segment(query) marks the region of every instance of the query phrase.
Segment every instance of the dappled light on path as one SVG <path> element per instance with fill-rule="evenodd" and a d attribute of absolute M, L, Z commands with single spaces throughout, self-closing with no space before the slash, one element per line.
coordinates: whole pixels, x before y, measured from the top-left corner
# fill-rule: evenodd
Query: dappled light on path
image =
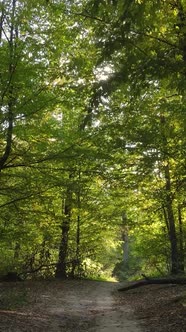
<path fill-rule="evenodd" d="M 62 331 L 69 332 L 73 331 L 78 332 L 141 332 L 141 330 L 137 325 L 133 316 L 132 309 L 127 305 L 123 306 L 119 301 L 119 297 L 117 292 L 118 284 L 110 282 L 100 282 L 84 280 L 72 281 L 34 282 L 29 284 L 25 283 L 24 289 L 27 289 L 28 293 L 29 303 L 23 308 L 15 310 L 7 310 L 1 311 L 1 331 L 6 332 L 9 325 L 8 331 L 13 332 L 29 331 L 40 332 L 45 331 L 58 332 Z"/>

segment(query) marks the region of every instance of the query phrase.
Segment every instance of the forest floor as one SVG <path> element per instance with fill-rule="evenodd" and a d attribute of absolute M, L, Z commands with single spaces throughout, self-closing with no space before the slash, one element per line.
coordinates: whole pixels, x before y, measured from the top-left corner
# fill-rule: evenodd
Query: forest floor
<path fill-rule="evenodd" d="M 77 281 L 51 281 L 35 282 L 0 283 L 0 331 L 5 332 L 62 332 L 86 332 L 90 331 L 95 332 L 179 332 L 186 332 L 186 286 L 162 286 L 152 285 L 125 292 L 118 292 L 117 289 L 122 285 L 117 283 L 81 280 Z"/>
<path fill-rule="evenodd" d="M 144 332 L 186 332 L 186 285 L 173 285 L 169 284 L 167 285 L 150 285 L 138 288 L 125 292 L 121 292 L 121 299 L 123 306 L 128 303 L 133 308 L 135 317 L 142 328 Z"/>

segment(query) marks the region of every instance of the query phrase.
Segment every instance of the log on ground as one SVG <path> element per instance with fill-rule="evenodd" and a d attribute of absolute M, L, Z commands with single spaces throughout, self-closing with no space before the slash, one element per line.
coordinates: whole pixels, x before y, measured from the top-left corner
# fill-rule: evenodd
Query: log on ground
<path fill-rule="evenodd" d="M 118 289 L 118 291 L 125 291 L 133 289 L 144 286 L 148 285 L 159 284 L 182 284 L 180 285 L 186 284 L 186 278 L 145 278 L 147 279 L 143 279 L 136 282 L 133 282 L 128 285 Z"/>

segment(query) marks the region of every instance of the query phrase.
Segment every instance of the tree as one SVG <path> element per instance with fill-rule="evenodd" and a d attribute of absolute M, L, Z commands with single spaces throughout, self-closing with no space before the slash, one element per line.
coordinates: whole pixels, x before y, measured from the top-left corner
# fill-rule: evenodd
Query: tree
<path fill-rule="evenodd" d="M 2 66 L 0 80 L 1 114 L 0 156 L 1 176 L 0 205 L 1 211 L 2 251 L 10 250 L 8 255 L 14 269 L 38 271 L 48 265 L 48 272 L 58 277 L 79 276 L 86 270 L 107 271 L 114 267 L 114 256 L 117 262 L 122 259 L 121 216 L 124 210 L 127 216 L 125 231 L 131 240 L 129 255 L 135 270 L 164 271 L 168 269 L 175 274 L 184 271 L 185 221 L 185 90 L 185 6 L 183 1 L 106 1 L 53 2 L 6 0 L 1 3 L 0 33 Z M 107 251 L 109 260 L 104 259 Z"/>
<path fill-rule="evenodd" d="M 15 0 L 6 0 L 1 3 L 1 22 L 0 26 L 1 58 L 0 94 L 1 100 L 1 155 L 0 159 L 1 177 L 0 203 L 1 207 L 1 228 L 3 233 L 8 234 L 6 244 L 11 252 L 15 248 L 15 255 L 20 261 L 20 257 L 27 256 L 27 249 L 31 257 L 35 250 L 33 242 L 32 251 L 29 237 L 33 239 L 39 224 L 43 228 L 39 221 L 47 219 L 46 207 L 49 193 L 54 185 L 53 181 L 44 180 L 46 173 L 51 180 L 51 160 L 59 157 L 59 150 L 54 152 L 54 145 L 57 128 L 59 121 L 55 117 L 55 113 L 59 99 L 59 89 L 55 87 L 55 80 L 59 74 L 56 65 L 61 57 L 61 52 L 58 35 L 53 34 L 57 25 L 59 35 L 59 12 L 55 17 L 43 1 L 22 2 Z M 35 237 L 35 245 L 41 248 L 46 234 L 38 233 L 38 237 Z M 65 30 L 65 25 L 60 24 L 60 29 Z M 28 237 L 21 233 L 28 233 Z M 52 215 L 51 208 L 48 214 Z"/>
<path fill-rule="evenodd" d="M 92 1 L 87 4 L 93 28 L 97 37 L 100 53 L 99 66 L 103 68 L 109 65 L 113 72 L 107 82 L 111 83 L 105 91 L 105 81 L 103 85 L 102 95 L 109 95 L 107 109 L 111 109 L 113 119 L 114 110 L 118 119 L 115 126 L 119 127 L 123 120 L 123 129 L 124 134 L 117 132 L 120 137 L 120 143 L 124 142 L 126 151 L 132 156 L 132 172 L 137 173 L 133 177 L 139 186 L 139 180 L 144 187 L 144 175 L 151 180 L 157 179 L 157 167 L 160 173 L 157 189 L 157 207 L 161 198 L 161 201 L 170 241 L 172 266 L 170 271 L 175 274 L 183 270 L 183 263 L 180 264 L 181 257 L 178 248 L 178 219 L 176 215 L 177 211 L 174 206 L 174 202 L 179 190 L 175 185 L 175 181 L 179 182 L 175 173 L 176 165 L 183 165 L 183 156 L 185 141 L 180 120 L 180 114 L 185 113 L 184 100 L 185 93 L 182 88 L 185 84 L 185 75 L 184 71 L 185 61 L 185 34 L 184 30 L 185 22 L 185 6 L 182 1 L 168 2 L 161 2 L 155 1 L 150 3 L 146 1 L 132 2 L 111 1 L 106 5 L 103 1 L 99 3 Z M 102 114 L 102 122 L 111 124 L 108 114 Z M 177 176 L 181 178 L 185 177 L 185 170 Z M 180 142 L 179 146 L 172 141 L 176 139 Z M 181 115 L 181 120 L 185 122 L 185 117 Z M 98 105 L 97 114 L 101 113 Z M 162 125 L 163 118 L 167 123 Z M 174 123 L 170 118 L 174 116 Z M 96 23 L 99 18 L 101 23 Z M 175 159 L 179 156 L 179 161 Z"/>

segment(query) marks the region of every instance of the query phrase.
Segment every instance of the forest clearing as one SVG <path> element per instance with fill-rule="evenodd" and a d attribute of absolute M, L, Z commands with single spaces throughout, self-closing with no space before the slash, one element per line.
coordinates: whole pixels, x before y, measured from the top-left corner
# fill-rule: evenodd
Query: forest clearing
<path fill-rule="evenodd" d="M 0 331 L 5 332 L 9 331 L 12 332 L 39 332 L 50 331 L 58 332 L 62 331 L 75 332 L 102 332 L 185 332 L 186 324 L 186 286 L 167 286 L 161 285 L 147 286 L 142 289 L 128 291 L 124 293 L 118 292 L 118 288 L 123 284 L 116 283 L 85 280 L 71 280 L 67 281 L 53 281 L 14 283 L 0 283 L 1 294 L 0 301 Z"/>

